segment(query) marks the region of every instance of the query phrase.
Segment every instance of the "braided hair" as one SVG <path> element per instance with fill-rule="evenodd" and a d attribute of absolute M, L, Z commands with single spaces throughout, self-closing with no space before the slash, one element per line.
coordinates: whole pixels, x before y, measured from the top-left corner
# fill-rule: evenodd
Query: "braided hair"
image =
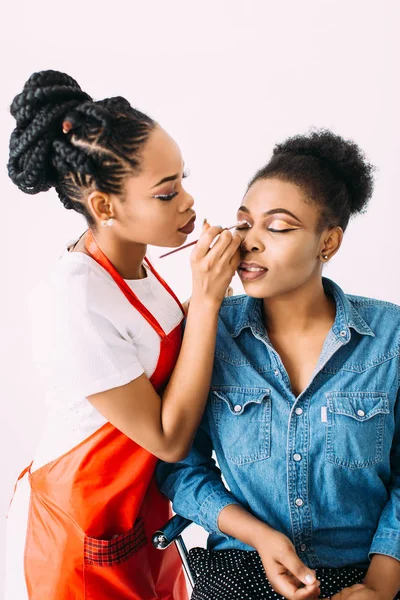
<path fill-rule="evenodd" d="M 258 171 L 250 182 L 248 188 L 258 180 L 276 178 L 298 185 L 305 193 L 307 197 L 317 204 L 320 209 L 319 227 L 321 231 L 326 227 L 340 226 L 344 232 L 352 216 L 365 211 L 373 191 L 373 176 L 374 168 L 366 159 L 362 151 L 354 142 L 346 140 L 328 130 L 314 130 L 307 135 L 300 135 L 290 138 L 275 146 L 272 157 L 268 164 Z"/>
<path fill-rule="evenodd" d="M 16 120 L 16 125 L 10 140 L 8 170 L 9 176 L 19 189 L 28 194 L 35 194 L 55 188 L 63 205 L 84 215 L 91 226 L 95 224 L 85 204 L 85 198 L 93 190 L 122 195 L 125 176 L 140 171 L 139 150 L 156 124 L 151 118 L 135 109 L 122 96 L 95 101 L 81 89 L 77 82 L 67 74 L 51 70 L 33 73 L 25 84 L 22 92 L 15 97 L 11 105 L 11 113 Z"/>

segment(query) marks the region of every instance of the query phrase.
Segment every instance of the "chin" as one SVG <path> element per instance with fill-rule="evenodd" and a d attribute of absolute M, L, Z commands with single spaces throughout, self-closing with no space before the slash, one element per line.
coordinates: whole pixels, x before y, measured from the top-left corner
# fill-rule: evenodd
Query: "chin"
<path fill-rule="evenodd" d="M 266 299 L 275 297 L 283 295 L 289 290 L 283 287 L 277 288 L 266 283 L 267 282 L 257 281 L 251 282 L 242 280 L 242 283 L 245 293 L 250 297 L 258 299 Z"/>
<path fill-rule="evenodd" d="M 186 241 L 188 235 L 180 233 L 179 234 L 164 240 L 159 238 L 152 242 L 148 242 L 148 246 L 149 245 L 162 248 L 177 248 L 183 245 Z"/>

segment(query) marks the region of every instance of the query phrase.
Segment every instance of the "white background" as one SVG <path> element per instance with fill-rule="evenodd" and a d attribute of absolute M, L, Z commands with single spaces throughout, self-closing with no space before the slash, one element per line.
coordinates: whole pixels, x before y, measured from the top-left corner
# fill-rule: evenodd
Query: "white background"
<path fill-rule="evenodd" d="M 32 72 L 50 68 L 69 72 L 94 99 L 123 94 L 135 106 L 153 116 L 179 143 L 192 174 L 186 184 L 196 199 L 199 218 L 227 226 L 235 223 L 235 214 L 248 180 L 268 159 L 274 144 L 292 134 L 304 132 L 311 126 L 324 126 L 357 141 L 379 169 L 373 199 L 368 213 L 354 221 L 349 228 L 341 251 L 325 271 L 348 292 L 376 297 L 400 303 L 398 256 L 400 216 L 399 199 L 400 120 L 399 115 L 400 2 L 396 0 L 234 0 L 106 1 L 69 0 L 68 4 L 49 0 L 3 2 L 0 17 L 1 94 L 0 107 L 0 164 L 6 164 L 8 139 L 14 124 L 8 110 L 10 102 Z M 81 233 L 85 225 L 81 217 L 64 209 L 53 191 L 37 196 L 25 196 L 10 184 L 3 165 L 0 171 L 2 200 L 0 212 L 1 288 L 1 350 L 0 459 L 1 463 L 0 532 L 0 591 L 3 577 L 4 519 L 15 478 L 32 457 L 39 437 L 44 415 L 41 387 L 31 362 L 28 315 L 25 304 L 27 293 L 53 266 L 67 241 Z M 155 264 L 183 299 L 190 294 L 189 251 Z M 204 535 L 196 528 L 189 534 L 190 544 L 204 544 Z M 241 292 L 240 283 L 234 282 L 235 292 Z M 156 258 L 160 251 L 152 248 L 151 255 Z"/>

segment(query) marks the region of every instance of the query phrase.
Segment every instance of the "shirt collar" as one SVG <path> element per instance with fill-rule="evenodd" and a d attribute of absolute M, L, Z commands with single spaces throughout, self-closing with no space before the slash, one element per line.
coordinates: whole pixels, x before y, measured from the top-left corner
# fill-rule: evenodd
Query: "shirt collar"
<path fill-rule="evenodd" d="M 335 321 L 332 328 L 334 334 L 344 342 L 350 339 L 350 329 L 353 329 L 362 335 L 376 336 L 373 331 L 358 312 L 340 287 L 331 280 L 327 278 L 323 278 L 323 285 L 326 293 L 334 297 L 336 305 L 336 314 Z M 254 334 L 258 332 L 265 335 L 265 328 L 263 324 L 262 313 L 262 300 L 245 296 L 241 308 L 235 327 L 231 333 L 232 337 L 236 337 L 246 328 L 251 328 Z"/>

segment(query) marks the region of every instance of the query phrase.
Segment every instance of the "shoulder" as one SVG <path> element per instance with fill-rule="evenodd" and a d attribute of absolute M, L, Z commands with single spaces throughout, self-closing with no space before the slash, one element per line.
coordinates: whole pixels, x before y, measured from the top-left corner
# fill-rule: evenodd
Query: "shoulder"
<path fill-rule="evenodd" d="M 389 338 L 392 343 L 397 343 L 400 348 L 400 306 L 394 303 L 378 299 L 354 295 L 345 295 L 355 312 L 359 314 L 369 326 L 376 336 L 382 338 Z"/>
<path fill-rule="evenodd" d="M 118 306 L 118 295 L 115 291 L 111 277 L 90 257 L 81 253 L 68 253 L 61 257 L 50 276 L 33 290 L 32 299 L 35 312 L 33 316 L 50 323 L 55 319 L 69 323 L 85 319 L 90 320 L 93 314 L 108 315 L 111 307 Z"/>

